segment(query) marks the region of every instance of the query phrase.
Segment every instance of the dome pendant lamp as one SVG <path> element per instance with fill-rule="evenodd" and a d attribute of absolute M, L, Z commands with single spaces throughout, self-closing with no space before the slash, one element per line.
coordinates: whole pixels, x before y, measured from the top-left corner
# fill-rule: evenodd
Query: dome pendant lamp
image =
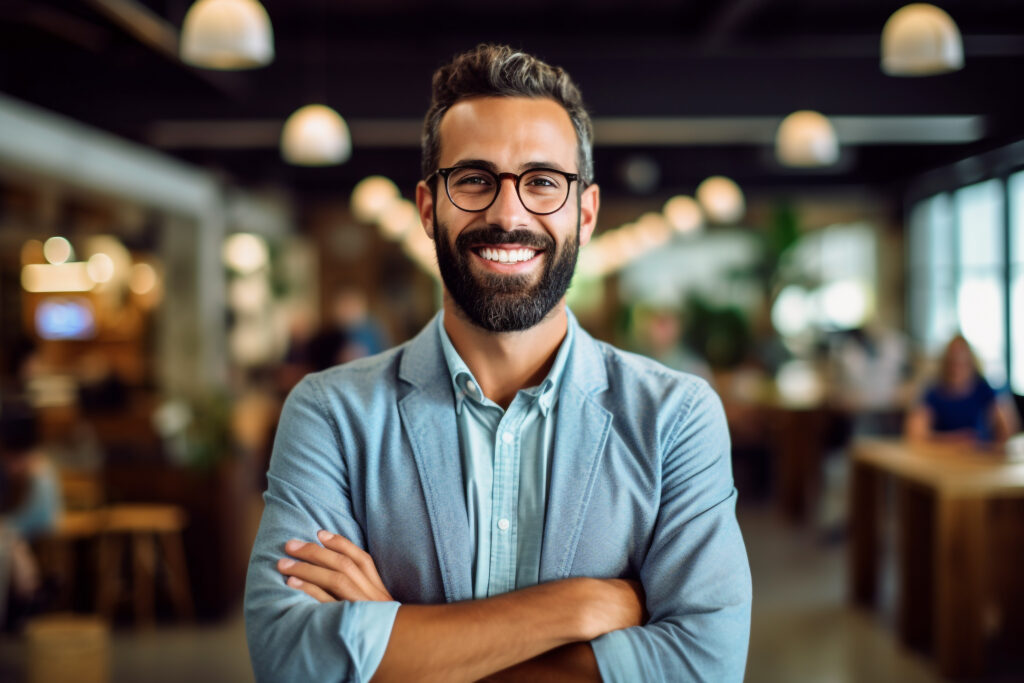
<path fill-rule="evenodd" d="M 883 28 L 881 42 L 881 69 L 889 76 L 926 76 L 956 71 L 964 67 L 964 56 L 961 34 L 955 22 L 944 10 L 928 3 L 915 3 L 902 7 L 890 16 Z"/>
<path fill-rule="evenodd" d="M 256 0 L 197 0 L 186 13 L 181 33 L 180 46 L 180 56 L 183 61 L 197 67 L 221 70 L 240 70 L 265 66 L 274 60 L 273 34 L 269 17 L 263 6 Z"/>
<path fill-rule="evenodd" d="M 294 112 L 285 122 L 281 138 L 281 152 L 284 159 L 290 164 L 308 166 L 324 166 L 340 164 L 348 160 L 351 154 L 351 140 L 348 127 L 343 118 L 332 108 L 321 104 L 311 104 L 302 107 Z"/>
<path fill-rule="evenodd" d="M 707 178 L 698 185 L 696 192 L 696 198 L 705 216 L 711 221 L 722 224 L 730 224 L 739 221 L 745 213 L 745 201 L 742 191 L 734 181 L 724 176 L 712 176 Z"/>
<path fill-rule="evenodd" d="M 839 159 L 839 144 L 833 127 L 828 118 L 816 111 L 802 110 L 791 113 L 783 120 L 776 133 L 775 144 L 776 157 L 781 164 L 792 167 L 820 167 L 834 164 Z"/>

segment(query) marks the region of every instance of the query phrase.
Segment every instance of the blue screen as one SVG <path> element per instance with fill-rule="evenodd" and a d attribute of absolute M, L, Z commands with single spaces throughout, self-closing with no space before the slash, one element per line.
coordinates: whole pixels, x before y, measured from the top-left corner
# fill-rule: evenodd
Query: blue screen
<path fill-rule="evenodd" d="M 41 338 L 50 340 L 69 339 L 85 339 L 92 338 L 95 334 L 95 321 L 92 307 L 89 301 L 83 298 L 53 298 L 42 301 L 36 308 L 35 317 L 36 331 Z"/>

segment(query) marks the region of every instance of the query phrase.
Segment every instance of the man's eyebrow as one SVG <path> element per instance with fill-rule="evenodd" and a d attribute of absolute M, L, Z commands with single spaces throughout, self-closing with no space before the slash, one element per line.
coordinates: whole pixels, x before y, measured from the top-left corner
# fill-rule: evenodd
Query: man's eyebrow
<path fill-rule="evenodd" d="M 496 174 L 501 172 L 495 163 L 484 159 L 461 159 L 452 164 L 453 167 L 473 167 L 486 169 Z M 519 172 L 539 168 L 546 168 L 556 170 L 564 170 L 560 164 L 550 161 L 530 161 L 520 165 Z"/>
<path fill-rule="evenodd" d="M 452 167 L 468 167 L 483 168 L 497 174 L 499 171 L 497 165 L 487 160 L 481 159 L 461 159 L 452 164 Z"/>
<path fill-rule="evenodd" d="M 549 161 L 534 161 L 532 162 L 528 162 L 521 165 L 520 170 L 524 171 L 537 168 L 543 168 L 555 170 L 564 171 L 561 164 Z"/>

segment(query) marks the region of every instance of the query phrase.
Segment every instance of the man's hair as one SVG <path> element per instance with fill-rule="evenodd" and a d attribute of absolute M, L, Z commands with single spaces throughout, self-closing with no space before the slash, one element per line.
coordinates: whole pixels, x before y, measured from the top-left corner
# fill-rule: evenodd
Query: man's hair
<path fill-rule="evenodd" d="M 463 99 L 482 96 L 550 98 L 562 105 L 568 114 L 576 133 L 578 173 L 582 181 L 581 185 L 593 183 L 592 124 L 577 86 L 562 68 L 552 66 L 531 55 L 503 45 L 481 44 L 474 49 L 459 55 L 436 71 L 433 76 L 431 105 L 425 117 L 422 139 L 422 177 L 427 178 L 438 168 L 440 153 L 440 126 L 442 118 L 451 106 Z"/>

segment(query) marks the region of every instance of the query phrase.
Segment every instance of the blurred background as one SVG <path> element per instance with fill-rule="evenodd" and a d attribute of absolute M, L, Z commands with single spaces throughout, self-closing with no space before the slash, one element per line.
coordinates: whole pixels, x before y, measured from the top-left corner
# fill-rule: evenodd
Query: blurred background
<path fill-rule="evenodd" d="M 1024 662 L 1014 646 L 1024 635 L 1024 470 L 1015 433 L 1024 389 L 1024 97 L 1024 6 L 1016 0 L 941 0 L 939 7 L 888 0 L 631 0 L 494 3 L 394 0 L 4 0 L 0 5 L 0 614 L 0 680 L 251 681 L 241 614 L 245 567 L 262 506 L 260 497 L 281 402 L 301 375 L 409 340 L 438 310 L 441 294 L 432 250 L 411 203 L 420 168 L 419 138 L 433 71 L 451 56 L 483 41 L 505 42 L 567 69 L 580 86 L 595 123 L 595 163 L 603 203 L 595 240 L 583 250 L 569 304 L 591 335 L 710 379 L 725 403 L 755 594 L 748 681 L 859 681 L 1024 680 Z M 944 425 L 945 414 L 970 409 L 972 416 Z"/>

